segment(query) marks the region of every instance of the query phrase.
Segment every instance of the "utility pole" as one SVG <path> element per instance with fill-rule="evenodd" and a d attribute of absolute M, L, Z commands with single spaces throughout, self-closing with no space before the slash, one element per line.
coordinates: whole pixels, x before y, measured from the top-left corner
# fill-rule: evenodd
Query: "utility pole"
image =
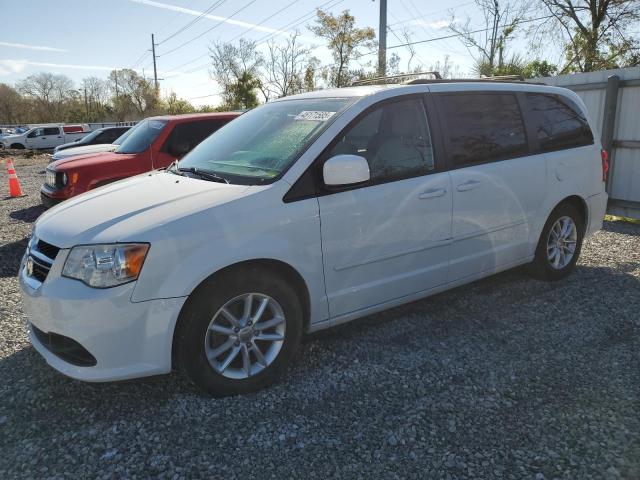
<path fill-rule="evenodd" d="M 116 119 L 119 119 L 118 111 L 119 109 L 119 103 L 118 96 L 119 98 L 118 85 L 118 70 L 116 69 L 114 70 L 115 88 L 116 97 L 115 95 L 114 109 L 116 114 Z"/>
<path fill-rule="evenodd" d="M 88 119 L 89 111 L 87 97 L 87 90 L 85 85 L 84 88 L 84 96 L 85 110 L 86 116 Z"/>
<path fill-rule="evenodd" d="M 386 44 L 387 22 L 387 0 L 380 0 L 379 28 L 379 37 L 378 68 L 380 76 L 386 76 Z"/>
<path fill-rule="evenodd" d="M 153 65 L 154 71 L 154 80 L 155 90 L 157 94 L 159 90 L 158 86 L 158 82 L 156 66 L 156 59 L 155 48 L 154 35 L 153 33 L 151 34 L 152 46 Z"/>

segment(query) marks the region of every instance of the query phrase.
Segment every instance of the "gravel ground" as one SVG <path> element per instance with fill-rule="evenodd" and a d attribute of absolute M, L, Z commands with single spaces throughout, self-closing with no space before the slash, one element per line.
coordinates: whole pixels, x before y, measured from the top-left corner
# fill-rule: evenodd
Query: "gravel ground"
<path fill-rule="evenodd" d="M 203 397 L 176 375 L 120 383 L 88 384 L 68 379 L 48 367 L 27 341 L 15 272 L 33 222 L 40 213 L 38 189 L 43 179 L 44 156 L 18 161 L 18 175 L 28 196 L 0 202 L 0 478 L 47 478 L 301 478 L 526 478 L 533 479 L 640 478 L 640 225 L 612 222 L 586 242 L 578 268 L 570 278 L 553 284 L 534 281 L 517 269 L 443 294 L 317 334 L 305 342 L 290 373 L 272 388 L 256 394 L 219 400 Z"/>

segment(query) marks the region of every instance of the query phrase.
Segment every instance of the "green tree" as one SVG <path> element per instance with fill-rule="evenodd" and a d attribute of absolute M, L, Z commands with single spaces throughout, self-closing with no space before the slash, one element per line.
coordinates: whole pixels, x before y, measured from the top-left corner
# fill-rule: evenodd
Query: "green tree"
<path fill-rule="evenodd" d="M 637 26 L 640 19 L 640 0 L 538 0 L 552 18 L 550 27 L 557 31 L 559 25 L 565 44 L 565 64 L 562 68 L 562 73 L 575 71 L 584 72 L 635 65 L 639 59 L 637 54 L 639 46 Z"/>
<path fill-rule="evenodd" d="M 318 9 L 316 19 L 316 25 L 309 27 L 313 33 L 327 41 L 335 63 L 329 69 L 329 82 L 331 86 L 341 87 L 349 84 L 352 78 L 349 69 L 350 62 L 362 56 L 361 48 L 375 48 L 375 31 L 371 27 L 359 28 L 355 27 L 355 18 L 346 10 L 336 16 Z"/>
<path fill-rule="evenodd" d="M 178 98 L 175 92 L 171 92 L 165 100 L 165 104 L 166 112 L 171 115 L 191 113 L 195 113 L 196 109 L 191 103 L 184 99 Z"/>
<path fill-rule="evenodd" d="M 244 72 L 237 80 L 226 87 L 223 96 L 223 104 L 226 110 L 234 110 L 254 108 L 259 104 L 256 91 L 260 86 L 260 80 L 248 72 Z"/>
<path fill-rule="evenodd" d="M 526 64 L 523 69 L 522 74 L 525 78 L 550 77 L 558 73 L 558 69 L 557 65 L 552 64 L 544 60 L 535 60 Z"/>
<path fill-rule="evenodd" d="M 210 48 L 210 55 L 212 63 L 212 78 L 223 88 L 223 105 L 225 109 L 235 109 L 252 108 L 258 104 L 257 96 L 255 90 L 259 88 L 262 84 L 259 78 L 259 68 L 265 63 L 262 55 L 257 49 L 256 43 L 241 38 L 237 45 L 223 42 L 214 42 Z"/>

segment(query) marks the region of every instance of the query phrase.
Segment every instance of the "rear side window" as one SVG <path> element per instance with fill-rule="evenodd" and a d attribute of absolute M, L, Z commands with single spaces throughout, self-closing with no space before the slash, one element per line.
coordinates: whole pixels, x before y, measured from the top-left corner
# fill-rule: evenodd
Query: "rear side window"
<path fill-rule="evenodd" d="M 412 177 L 426 174 L 435 167 L 431 139 L 422 98 L 416 97 L 384 104 L 372 110 L 352 125 L 331 151 L 328 158 L 341 154 L 351 154 L 363 156 L 368 161 L 373 182 L 380 183 Z"/>
<path fill-rule="evenodd" d="M 541 151 L 546 152 L 583 146 L 593 144 L 594 138 L 586 118 L 579 107 L 571 99 L 558 95 L 535 93 L 527 93 L 527 99 L 531 110 L 537 137 Z"/>
<path fill-rule="evenodd" d="M 470 94 L 457 92 L 450 94 L 440 94 L 438 100 L 440 110 L 446 125 L 445 134 L 448 138 L 450 154 L 456 166 L 462 166 L 514 158 L 528 153 L 528 145 L 523 122 L 516 96 L 510 93 L 476 93 Z"/>
<path fill-rule="evenodd" d="M 175 147 L 179 142 L 187 144 L 189 151 L 225 124 L 230 120 L 208 120 L 194 122 L 177 124 L 169 135 L 162 149 L 164 152 L 172 153 Z"/>
<path fill-rule="evenodd" d="M 44 135 L 57 135 L 60 133 L 58 127 L 50 127 L 48 128 L 44 128 Z"/>

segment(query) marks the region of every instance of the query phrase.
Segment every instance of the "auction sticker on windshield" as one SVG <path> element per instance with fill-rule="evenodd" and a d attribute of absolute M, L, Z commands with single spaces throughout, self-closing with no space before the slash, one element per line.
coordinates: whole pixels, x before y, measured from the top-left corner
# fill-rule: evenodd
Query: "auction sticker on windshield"
<path fill-rule="evenodd" d="M 332 117 L 336 112 L 324 111 L 302 111 L 294 117 L 294 121 L 295 120 L 320 121 L 321 122 L 325 121 Z"/>

